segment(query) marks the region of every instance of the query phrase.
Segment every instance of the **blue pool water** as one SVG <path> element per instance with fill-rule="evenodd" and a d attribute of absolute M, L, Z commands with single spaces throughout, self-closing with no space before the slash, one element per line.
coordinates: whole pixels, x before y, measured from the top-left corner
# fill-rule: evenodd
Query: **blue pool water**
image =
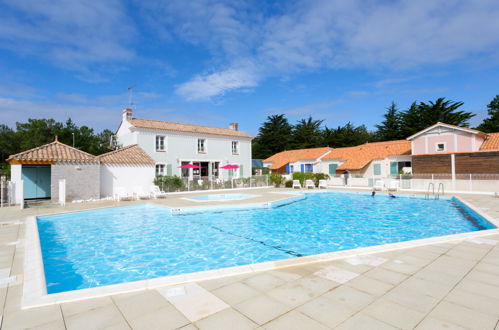
<path fill-rule="evenodd" d="M 199 271 L 268 261 L 402 241 L 495 228 L 471 210 L 466 211 L 453 200 L 428 200 L 417 198 L 400 198 L 392 199 L 382 196 L 373 198 L 365 194 L 339 193 L 309 194 L 306 199 L 271 209 L 254 209 L 241 211 L 205 212 L 197 214 L 171 215 L 168 209 L 158 206 L 147 204 L 38 217 L 38 225 L 48 293 L 53 293 Z"/>
<path fill-rule="evenodd" d="M 256 196 L 255 195 L 249 194 L 213 194 L 211 195 L 203 195 L 188 197 L 187 199 L 199 201 L 214 201 L 218 200 L 222 201 L 227 200 L 233 200 L 244 199 L 252 197 Z"/>

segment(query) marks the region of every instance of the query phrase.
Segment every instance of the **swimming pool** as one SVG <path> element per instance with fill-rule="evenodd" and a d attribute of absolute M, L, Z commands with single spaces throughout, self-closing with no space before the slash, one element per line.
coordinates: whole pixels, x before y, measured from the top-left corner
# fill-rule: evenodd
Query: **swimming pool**
<path fill-rule="evenodd" d="M 250 194 L 213 194 L 209 195 L 201 195 L 189 197 L 184 198 L 188 200 L 201 201 L 223 201 L 238 200 L 256 197 L 256 195 Z"/>
<path fill-rule="evenodd" d="M 218 211 L 172 215 L 169 209 L 154 205 L 146 204 L 38 217 L 37 220 L 47 289 L 47 293 L 53 293 L 173 275 L 322 253 L 389 243 L 496 228 L 471 210 L 460 207 L 458 200 L 427 200 L 420 198 L 400 198 L 392 199 L 381 196 L 373 198 L 365 194 L 339 193 L 308 194 L 306 199 L 276 208 L 229 211 Z"/>

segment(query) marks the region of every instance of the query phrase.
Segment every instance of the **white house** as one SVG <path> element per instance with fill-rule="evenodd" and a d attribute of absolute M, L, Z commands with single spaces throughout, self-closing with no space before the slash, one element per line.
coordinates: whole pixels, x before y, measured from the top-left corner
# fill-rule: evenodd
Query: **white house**
<path fill-rule="evenodd" d="M 175 175 L 192 179 L 204 177 L 219 178 L 225 179 L 251 176 L 251 143 L 252 137 L 238 130 L 238 123 L 231 123 L 228 128 L 223 128 L 183 124 L 161 121 L 132 118 L 132 110 L 124 109 L 121 123 L 116 133 L 118 146 L 127 146 L 137 144 L 155 161 L 155 173 L 163 175 Z M 239 165 L 239 170 L 225 170 L 220 168 L 228 164 Z M 197 165 L 201 169 L 182 169 L 178 167 L 189 164 Z"/>

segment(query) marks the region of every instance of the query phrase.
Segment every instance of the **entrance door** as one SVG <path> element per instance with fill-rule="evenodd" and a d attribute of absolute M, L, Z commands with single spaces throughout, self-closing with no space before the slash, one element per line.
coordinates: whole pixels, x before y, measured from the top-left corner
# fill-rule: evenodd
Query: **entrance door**
<path fill-rule="evenodd" d="M 26 166 L 22 165 L 22 179 L 24 182 L 24 199 L 32 199 L 51 198 L 51 166 Z"/>

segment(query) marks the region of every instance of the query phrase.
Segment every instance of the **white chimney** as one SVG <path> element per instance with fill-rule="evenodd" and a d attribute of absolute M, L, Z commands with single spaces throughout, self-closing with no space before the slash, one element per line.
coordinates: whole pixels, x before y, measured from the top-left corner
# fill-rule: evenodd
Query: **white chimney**
<path fill-rule="evenodd" d="M 229 129 L 236 131 L 238 131 L 238 123 L 230 123 L 229 125 Z"/>
<path fill-rule="evenodd" d="M 122 120 L 124 121 L 128 120 L 132 118 L 132 110 L 130 109 L 124 109 L 122 113 Z"/>

